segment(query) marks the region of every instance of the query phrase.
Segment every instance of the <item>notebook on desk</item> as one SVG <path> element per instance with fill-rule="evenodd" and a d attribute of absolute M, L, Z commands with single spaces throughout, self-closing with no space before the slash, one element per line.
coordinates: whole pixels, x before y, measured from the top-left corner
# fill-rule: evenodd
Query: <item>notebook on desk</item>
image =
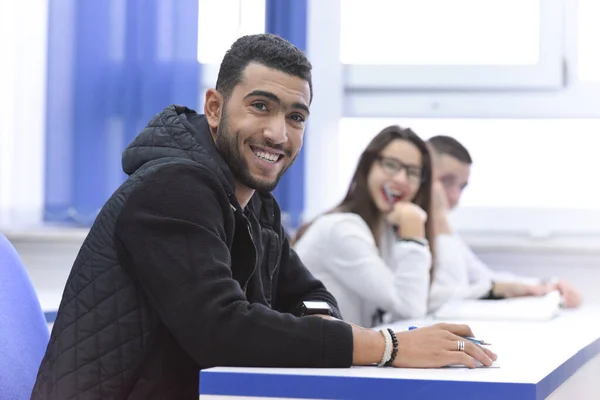
<path fill-rule="evenodd" d="M 552 319 L 560 312 L 561 297 L 558 291 L 554 291 L 544 296 L 534 297 L 527 297 L 498 300 L 457 300 L 451 301 L 443 305 L 433 316 L 434 318 L 448 320 L 456 319 L 465 320 L 502 320 L 525 321 L 540 321 Z"/>

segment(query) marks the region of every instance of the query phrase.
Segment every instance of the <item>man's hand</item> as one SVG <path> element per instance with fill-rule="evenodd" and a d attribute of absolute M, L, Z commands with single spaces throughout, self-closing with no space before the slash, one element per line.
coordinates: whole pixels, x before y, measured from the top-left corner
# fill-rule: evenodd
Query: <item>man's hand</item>
<path fill-rule="evenodd" d="M 486 366 L 491 366 L 498 356 L 490 350 L 474 344 L 462 337 L 468 336 L 473 337 L 473 333 L 467 325 L 461 325 L 440 323 L 432 326 L 396 333 L 398 340 L 398 353 L 393 365 L 394 367 L 409 368 L 438 368 L 454 364 L 464 365 L 470 368 L 475 368 L 477 360 Z M 464 351 L 458 351 L 458 341 L 464 341 Z"/>
<path fill-rule="evenodd" d="M 580 306 L 582 302 L 582 298 L 580 294 L 575 290 L 569 282 L 563 280 L 559 280 L 553 287 L 560 292 L 564 303 L 564 307 L 569 308 L 575 308 Z"/>
<path fill-rule="evenodd" d="M 556 282 L 547 284 L 531 285 L 515 282 L 498 282 L 493 285 L 493 295 L 509 298 L 529 296 L 542 296 L 552 291 L 557 290 L 559 291 L 563 300 L 564 307 L 569 308 L 574 308 L 580 306 L 582 302 L 582 297 L 572 286 L 568 281 L 560 280 Z"/>
<path fill-rule="evenodd" d="M 438 368 L 450 365 L 464 365 L 470 368 L 475 368 L 477 360 L 485 366 L 491 366 L 498 356 L 490 350 L 474 344 L 463 337 L 474 337 L 472 330 L 466 325 L 439 323 L 435 325 L 408 331 L 396 332 L 398 343 L 398 353 L 392 365 L 398 368 Z M 378 331 L 357 326 L 353 324 L 348 324 L 352 326 L 353 338 L 353 365 L 372 365 L 378 363 L 383 356 L 385 345 L 384 336 Z M 458 341 L 464 342 L 464 351 L 458 351 Z M 319 316 L 328 319 L 336 320 L 327 316 Z"/>
<path fill-rule="evenodd" d="M 446 234 L 451 234 L 452 232 L 448 219 L 449 206 L 447 197 L 443 185 L 439 180 L 435 180 L 432 185 L 432 198 L 431 202 L 432 218 L 435 235 Z"/>
<path fill-rule="evenodd" d="M 449 205 L 446 193 L 442 184 L 437 178 L 432 184 L 432 197 L 431 204 L 432 212 L 435 213 L 446 214 L 449 210 Z"/>

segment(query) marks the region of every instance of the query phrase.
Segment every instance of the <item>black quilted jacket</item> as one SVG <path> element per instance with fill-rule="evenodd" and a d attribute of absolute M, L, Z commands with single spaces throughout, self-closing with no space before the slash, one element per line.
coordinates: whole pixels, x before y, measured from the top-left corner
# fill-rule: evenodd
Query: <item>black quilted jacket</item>
<path fill-rule="evenodd" d="M 199 369 L 216 366 L 332 367 L 348 367 L 352 360 L 352 333 L 348 325 L 315 317 L 296 318 L 291 314 L 302 299 L 324 300 L 336 307 L 335 301 L 322 284 L 311 276 L 291 249 L 281 226 L 279 209 L 271 194 L 256 194 L 243 211 L 235 199 L 233 178 L 226 164 L 216 151 L 205 118 L 184 107 L 170 106 L 156 116 L 123 153 L 123 167 L 129 178 L 113 195 L 100 212 L 76 259 L 66 285 L 47 351 L 40 367 L 32 399 L 198 399 Z"/>

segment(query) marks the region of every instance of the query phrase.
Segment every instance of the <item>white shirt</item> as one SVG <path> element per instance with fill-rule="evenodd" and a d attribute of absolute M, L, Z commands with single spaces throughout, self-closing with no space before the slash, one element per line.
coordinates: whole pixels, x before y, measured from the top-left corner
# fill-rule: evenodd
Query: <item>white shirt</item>
<path fill-rule="evenodd" d="M 365 327 L 372 327 L 373 317 L 379 308 L 388 313 L 393 320 L 402 319 L 421 318 L 426 315 L 430 280 L 431 254 L 427 247 L 417 243 L 398 241 L 395 236 L 390 225 L 385 224 L 380 233 L 378 249 L 372 233 L 365 221 L 358 214 L 348 213 L 330 213 L 316 219 L 296 244 L 295 249 L 303 262 L 316 278 L 320 279 L 336 299 L 344 320 Z"/>
<path fill-rule="evenodd" d="M 433 312 L 440 308 L 446 301 L 458 299 L 476 299 L 484 296 L 491 290 L 493 281 L 499 282 L 506 281 L 515 281 L 532 284 L 539 283 L 539 280 L 522 277 L 506 272 L 495 272 L 487 266 L 477 257 L 463 240 L 457 234 L 443 234 L 437 236 L 435 243 L 436 258 L 433 282 L 431 288 L 429 303 L 429 311 Z"/>

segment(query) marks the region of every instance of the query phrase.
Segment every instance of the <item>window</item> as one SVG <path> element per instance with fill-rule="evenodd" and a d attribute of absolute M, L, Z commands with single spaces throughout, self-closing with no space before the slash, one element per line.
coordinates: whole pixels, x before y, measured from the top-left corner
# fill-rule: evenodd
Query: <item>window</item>
<path fill-rule="evenodd" d="M 45 124 L 47 28 L 48 12 L 46 2 L 29 1 L 18 2 L 0 2 L 0 54 L 3 54 L 3 62 L 0 69 L 0 118 L 2 125 L 0 132 L 0 226 L 16 225 L 28 226 L 40 223 L 44 201 L 44 142 Z"/>
<path fill-rule="evenodd" d="M 515 0 L 493 1 L 469 0 L 397 0 L 393 1 L 385 0 L 344 0 L 341 4 L 341 62 L 347 64 L 453 65 L 533 65 L 539 61 L 540 25 L 539 0 Z M 362 21 L 363 29 L 356 29 L 357 21 Z"/>
<path fill-rule="evenodd" d="M 596 186 L 597 150 L 600 145 L 600 119 L 385 119 L 345 118 L 340 122 L 339 177 L 343 187 L 347 186 L 360 154 L 372 138 L 384 127 L 393 124 L 411 128 L 425 139 L 438 134 L 448 134 L 462 142 L 470 151 L 474 161 L 470 183 L 463 196 L 459 216 L 469 221 L 469 228 L 489 229 L 483 224 L 489 223 L 483 216 L 501 211 L 509 220 L 511 215 L 524 214 L 525 218 L 510 221 L 510 229 L 590 229 L 600 230 L 600 226 L 589 226 L 590 219 L 566 220 L 560 216 L 570 212 L 591 212 L 596 214 L 600 209 L 600 192 Z M 479 219 L 469 218 L 470 212 L 476 212 Z M 523 210 L 535 210 L 537 218 Z M 560 228 L 553 222 L 556 217 L 560 219 Z"/>
<path fill-rule="evenodd" d="M 220 63 L 226 51 L 237 38 L 249 34 L 261 33 L 265 31 L 265 0 L 221 0 L 217 1 L 199 0 L 198 16 L 199 20 L 198 39 L 198 61 L 203 64 L 216 64 Z"/>
<path fill-rule="evenodd" d="M 222 58 L 233 42 L 241 36 L 265 32 L 266 7 L 265 0 L 221 0 L 217 1 L 205 0 L 199 0 L 198 17 L 199 21 L 198 28 L 198 62 L 203 64 L 201 86 L 198 92 L 198 109 L 202 109 L 204 105 L 204 94 L 207 88 L 214 87 L 218 76 L 218 72 Z"/>
<path fill-rule="evenodd" d="M 560 88 L 562 84 L 562 11 L 560 2 L 542 2 L 538 0 L 451 0 L 398 0 L 391 2 L 387 0 L 343 0 L 341 4 L 340 59 L 346 66 L 347 85 L 351 88 L 364 90 L 381 88 L 392 89 L 461 89 Z"/>

